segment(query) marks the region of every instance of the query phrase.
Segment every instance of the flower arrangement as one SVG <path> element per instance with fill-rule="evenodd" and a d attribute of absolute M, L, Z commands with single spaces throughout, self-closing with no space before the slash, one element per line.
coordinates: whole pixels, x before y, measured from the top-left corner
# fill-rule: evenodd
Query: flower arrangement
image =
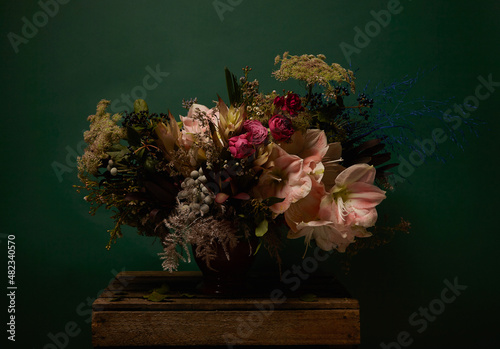
<path fill-rule="evenodd" d="M 78 162 L 79 177 L 83 184 L 78 189 L 90 192 L 85 198 L 90 203 L 92 215 L 101 206 L 115 210 L 108 248 L 122 234 L 121 225 L 135 226 L 142 235 L 159 237 L 163 246 L 163 269 L 173 271 L 181 260 L 189 259 L 189 245 L 196 245 L 195 253 L 209 262 L 214 256 L 214 244 L 221 244 L 226 252 L 243 239 L 255 237 L 278 259 L 281 236 L 286 229 L 288 239 L 304 238 L 307 246 L 313 241 L 322 249 L 344 251 L 359 238 L 371 237 L 377 218 L 376 207 L 386 196 L 388 170 L 396 164 L 387 164 L 392 155 L 384 150 L 383 138 L 371 138 L 369 111 L 375 102 L 363 94 L 358 95 L 355 105 L 346 105 L 347 96 L 355 93 L 355 77 L 352 71 L 343 68 L 338 64 L 327 64 L 325 55 L 309 55 L 293 56 L 285 53 L 274 61 L 280 68 L 272 73 L 280 81 L 295 79 L 304 83 L 305 93 L 300 95 L 292 91 L 261 93 L 258 80 L 249 80 L 250 67 L 243 68 L 244 76 L 238 79 L 226 69 L 229 104 L 219 97 L 213 108 L 198 104 L 196 99 L 182 101 L 188 113 L 177 121 L 170 112 L 163 114 L 150 113 L 145 101 L 136 99 L 133 112 L 113 115 L 105 111 L 111 102 L 103 100 L 98 104 L 96 114 L 89 117 L 90 129 L 83 134 L 88 146 Z"/>

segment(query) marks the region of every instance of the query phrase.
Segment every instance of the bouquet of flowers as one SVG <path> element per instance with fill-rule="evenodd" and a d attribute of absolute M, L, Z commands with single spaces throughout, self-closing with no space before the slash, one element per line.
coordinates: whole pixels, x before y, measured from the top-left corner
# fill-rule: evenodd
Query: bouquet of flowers
<path fill-rule="evenodd" d="M 354 105 L 346 105 L 347 97 L 355 93 L 355 77 L 352 71 L 343 68 L 338 64 L 327 64 L 325 55 L 292 56 L 286 53 L 276 57 L 275 62 L 280 68 L 272 73 L 280 81 L 295 79 L 303 83 L 305 91 L 302 95 L 291 91 L 263 93 L 259 91 L 259 81 L 249 79 L 250 68 L 246 66 L 240 79 L 225 69 L 229 98 L 228 104 L 219 97 L 212 107 L 198 104 L 196 99 L 182 101 L 188 114 L 177 119 L 170 113 L 150 113 L 145 101 L 136 99 L 133 112 L 113 115 L 105 111 L 111 102 L 103 100 L 98 104 L 96 114 L 89 116 L 90 130 L 83 135 L 88 146 L 79 161 L 79 177 L 83 184 L 77 189 L 89 191 L 85 200 L 91 203 L 91 214 L 101 206 L 114 210 L 114 226 L 110 231 L 109 247 L 122 234 L 121 225 L 137 227 L 139 234 L 160 238 L 164 250 L 161 254 L 164 270 L 175 270 L 181 260 L 189 259 L 189 245 L 196 245 L 194 253 L 208 262 L 214 257 L 214 244 L 220 244 L 226 252 L 244 239 L 257 238 L 277 258 L 282 234 L 292 239 L 304 238 L 307 245 L 313 242 L 322 249 L 344 251 L 359 238 L 371 237 L 377 218 L 376 207 L 386 196 L 388 170 L 397 164 L 387 164 L 392 155 L 384 150 L 383 138 L 370 137 L 374 130 L 370 123 L 369 112 L 375 101 L 362 94 L 358 95 Z"/>

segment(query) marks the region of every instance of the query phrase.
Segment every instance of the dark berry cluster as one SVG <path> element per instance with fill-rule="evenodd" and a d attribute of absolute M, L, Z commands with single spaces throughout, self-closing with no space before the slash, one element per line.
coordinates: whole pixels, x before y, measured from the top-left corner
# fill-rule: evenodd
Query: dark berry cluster
<path fill-rule="evenodd" d="M 322 93 L 312 93 L 310 97 L 310 99 L 308 103 L 308 109 L 311 111 L 316 111 L 320 109 L 327 108 L 333 105 L 335 103 L 332 101 L 326 101 Z"/>
<path fill-rule="evenodd" d="M 366 94 L 362 93 L 358 96 L 357 100 L 361 108 L 372 108 L 374 103 L 374 100 L 367 97 Z M 359 115 L 364 117 L 366 121 L 367 118 L 368 120 L 368 110 L 366 109 L 360 109 Z"/>
<path fill-rule="evenodd" d="M 138 113 L 134 112 L 130 113 L 125 111 L 125 115 L 123 119 L 122 124 L 124 127 L 131 127 L 135 125 L 140 124 L 142 119 L 143 120 L 148 117 L 148 113 L 144 111 L 142 111 Z"/>
<path fill-rule="evenodd" d="M 360 106 L 365 107 L 369 107 L 369 108 L 373 107 L 374 101 L 373 99 L 369 99 L 364 93 L 361 93 L 357 99 L 357 102 L 358 100 Z"/>
<path fill-rule="evenodd" d="M 154 113 L 149 115 L 149 119 L 153 121 L 155 123 L 161 122 L 162 121 L 169 120 L 169 118 L 168 114 L 162 113 Z"/>
<path fill-rule="evenodd" d="M 334 88 L 334 92 L 336 96 L 349 96 L 350 94 L 350 93 L 347 87 L 343 86 L 337 86 L 335 87 Z"/>
<path fill-rule="evenodd" d="M 161 122 L 169 119 L 168 114 L 162 113 L 156 113 L 150 114 L 144 111 L 138 113 L 134 112 L 130 113 L 126 112 L 122 122 L 123 127 L 131 127 L 138 126 L 142 127 L 145 125 L 155 126 L 159 122 Z M 152 122 L 144 122 L 149 119 Z"/>

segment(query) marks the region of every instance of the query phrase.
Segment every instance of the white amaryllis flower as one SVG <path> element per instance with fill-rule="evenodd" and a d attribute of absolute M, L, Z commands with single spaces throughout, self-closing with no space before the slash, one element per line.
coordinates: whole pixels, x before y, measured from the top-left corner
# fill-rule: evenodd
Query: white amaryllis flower
<path fill-rule="evenodd" d="M 365 228 L 357 226 L 346 226 L 330 221 L 321 221 L 318 220 L 305 223 L 303 222 L 297 225 L 297 231 L 293 232 L 291 229 L 287 237 L 293 239 L 303 237 L 305 237 L 305 243 L 309 245 L 311 239 L 314 239 L 319 247 L 325 251 L 329 251 L 335 249 L 341 252 L 345 252 L 347 246 L 355 241 L 355 237 L 368 237 L 372 235 Z"/>
<path fill-rule="evenodd" d="M 364 227 L 370 227 L 374 225 L 377 219 L 377 212 L 375 208 L 382 200 L 386 198 L 385 192 L 373 184 L 375 177 L 376 171 L 374 167 L 366 164 L 356 164 L 342 171 L 335 179 L 335 184 L 327 195 L 322 199 L 319 216 L 324 219 L 335 222 L 346 226 L 357 225 Z"/>

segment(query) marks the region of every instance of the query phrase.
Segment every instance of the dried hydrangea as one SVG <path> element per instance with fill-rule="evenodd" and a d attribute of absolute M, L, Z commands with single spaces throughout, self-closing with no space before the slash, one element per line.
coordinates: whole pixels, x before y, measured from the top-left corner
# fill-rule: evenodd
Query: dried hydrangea
<path fill-rule="evenodd" d="M 326 57 L 321 54 L 316 56 L 312 55 L 291 56 L 286 51 L 281 58 L 279 54 L 275 59 L 275 64 L 281 63 L 280 68 L 272 73 L 279 81 L 285 81 L 291 78 L 298 80 L 304 81 L 309 88 L 317 84 L 326 88 L 325 93 L 327 96 L 332 88 L 330 82 L 334 81 L 339 84 L 345 82 L 349 84 L 353 93 L 355 93 L 354 73 L 350 70 L 345 69 L 340 65 L 336 63 L 329 65 L 325 62 Z"/>
<path fill-rule="evenodd" d="M 80 178 L 84 177 L 86 173 L 93 175 L 97 174 L 98 170 L 102 163 L 102 160 L 110 156 L 106 153 L 112 145 L 120 142 L 120 139 L 127 137 L 125 129 L 117 124 L 121 119 L 121 114 L 116 114 L 112 115 L 106 112 L 107 107 L 111 104 L 109 100 L 101 100 L 98 104 L 96 114 L 88 116 L 88 121 L 90 121 L 90 129 L 84 133 L 84 140 L 88 145 L 82 157 L 78 159 L 78 168 Z"/>

